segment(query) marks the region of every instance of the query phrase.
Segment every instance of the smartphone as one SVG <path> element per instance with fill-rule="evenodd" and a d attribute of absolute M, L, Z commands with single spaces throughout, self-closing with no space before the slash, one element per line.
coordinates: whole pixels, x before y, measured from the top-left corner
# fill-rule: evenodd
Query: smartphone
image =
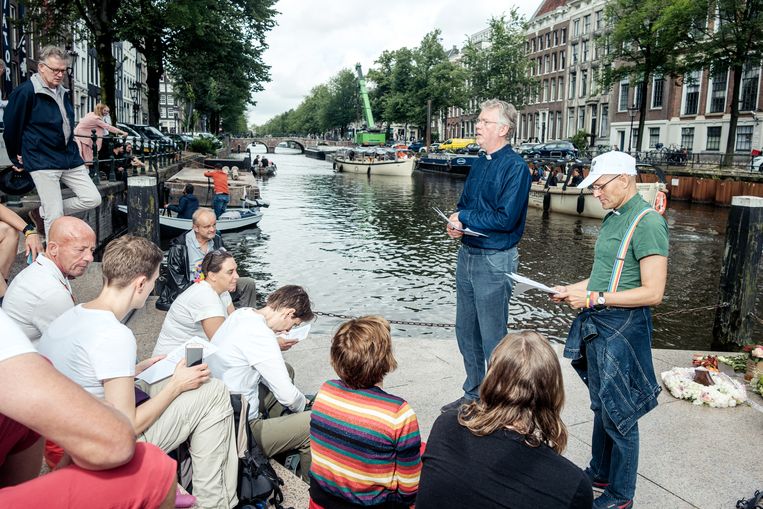
<path fill-rule="evenodd" d="M 33 259 L 33 255 L 31 249 L 27 257 L 26 263 L 29 265 L 31 265 L 32 264 L 34 260 Z"/>
<path fill-rule="evenodd" d="M 203 355 L 203 346 L 199 345 L 187 345 L 186 348 L 186 366 L 190 367 L 198 365 L 202 363 Z"/>

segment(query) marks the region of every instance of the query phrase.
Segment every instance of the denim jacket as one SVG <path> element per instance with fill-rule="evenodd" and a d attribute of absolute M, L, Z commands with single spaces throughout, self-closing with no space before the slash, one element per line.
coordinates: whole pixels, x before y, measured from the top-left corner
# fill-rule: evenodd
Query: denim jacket
<path fill-rule="evenodd" d="M 588 385 L 588 372 L 596 368 L 600 373 L 601 385 L 599 396 L 607 413 L 621 433 L 626 433 L 638 419 L 657 406 L 657 397 L 661 390 L 654 373 L 651 351 L 651 340 L 652 330 L 651 313 L 648 307 L 630 308 L 585 309 L 579 314 L 571 326 L 564 350 L 564 357 L 572 359 L 572 364 L 584 382 Z M 596 348 L 597 366 L 588 366 L 585 351 L 590 348 Z"/>

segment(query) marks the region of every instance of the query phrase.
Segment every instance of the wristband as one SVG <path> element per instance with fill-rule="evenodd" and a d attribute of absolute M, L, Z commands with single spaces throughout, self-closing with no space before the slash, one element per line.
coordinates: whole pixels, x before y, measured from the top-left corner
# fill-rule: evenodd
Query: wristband
<path fill-rule="evenodd" d="M 22 231 L 22 232 L 25 236 L 26 237 L 33 234 L 37 234 L 37 232 L 35 226 L 31 224 L 27 224 Z"/>

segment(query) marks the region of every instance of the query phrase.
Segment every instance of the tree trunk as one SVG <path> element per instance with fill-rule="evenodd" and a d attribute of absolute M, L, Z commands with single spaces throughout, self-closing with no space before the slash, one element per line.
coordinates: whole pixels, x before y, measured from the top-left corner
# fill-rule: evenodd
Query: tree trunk
<path fill-rule="evenodd" d="M 160 114 L 160 81 L 164 72 L 163 63 L 163 49 L 161 40 L 158 33 L 146 38 L 145 43 L 144 53 L 147 63 L 147 96 L 149 120 L 149 125 L 159 126 Z"/>
<path fill-rule="evenodd" d="M 645 70 L 641 87 L 639 111 L 638 134 L 636 144 L 636 152 L 640 152 L 642 149 L 642 144 L 644 133 L 644 127 L 646 118 L 647 106 L 647 91 L 648 89 L 647 84 L 651 78 L 652 73 L 648 66 Z"/>
<path fill-rule="evenodd" d="M 729 166 L 733 164 L 733 156 L 735 149 L 736 133 L 739 115 L 739 100 L 741 80 L 743 71 L 742 65 L 736 65 L 732 67 L 733 77 L 730 94 L 731 102 L 731 114 L 729 124 L 729 129 L 728 136 L 723 163 L 724 166 Z"/>
<path fill-rule="evenodd" d="M 100 78 L 100 101 L 108 106 L 112 112 L 117 112 L 116 106 L 115 89 L 116 82 L 115 78 L 116 68 L 115 60 L 112 53 L 112 46 L 114 39 L 111 32 L 106 31 L 95 36 Z"/>

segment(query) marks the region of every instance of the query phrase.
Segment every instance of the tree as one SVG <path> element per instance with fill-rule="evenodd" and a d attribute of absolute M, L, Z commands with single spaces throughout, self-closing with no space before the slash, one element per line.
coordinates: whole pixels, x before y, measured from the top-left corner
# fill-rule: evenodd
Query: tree
<path fill-rule="evenodd" d="M 528 58 L 525 49 L 526 38 L 524 34 L 525 21 L 514 8 L 507 19 L 505 15 L 498 18 L 492 18 L 489 23 L 488 47 L 484 49 L 472 41 L 468 41 L 463 50 L 462 62 L 469 73 L 469 94 L 476 98 L 498 98 L 512 103 L 518 110 L 524 107 L 537 86 L 537 81 L 530 76 L 529 70 L 532 64 Z"/>
<path fill-rule="evenodd" d="M 357 118 L 360 107 L 359 95 L 357 79 L 354 73 L 348 69 L 343 69 L 330 80 L 328 87 L 330 93 L 322 117 L 323 125 L 330 129 L 333 128 L 339 129 L 341 137 L 344 137 L 348 125 L 355 121 Z"/>
<path fill-rule="evenodd" d="M 606 8 L 606 17 L 611 28 L 610 33 L 598 42 L 610 51 L 605 55 L 603 69 L 599 81 L 604 90 L 626 78 L 640 89 L 638 109 L 640 113 L 636 146 L 639 150 L 642 145 L 647 108 L 646 87 L 654 76 L 673 77 L 682 75 L 685 69 L 685 57 L 696 42 L 696 35 L 693 29 L 697 24 L 697 20 L 703 20 L 707 13 L 697 0 L 610 0 Z"/>

